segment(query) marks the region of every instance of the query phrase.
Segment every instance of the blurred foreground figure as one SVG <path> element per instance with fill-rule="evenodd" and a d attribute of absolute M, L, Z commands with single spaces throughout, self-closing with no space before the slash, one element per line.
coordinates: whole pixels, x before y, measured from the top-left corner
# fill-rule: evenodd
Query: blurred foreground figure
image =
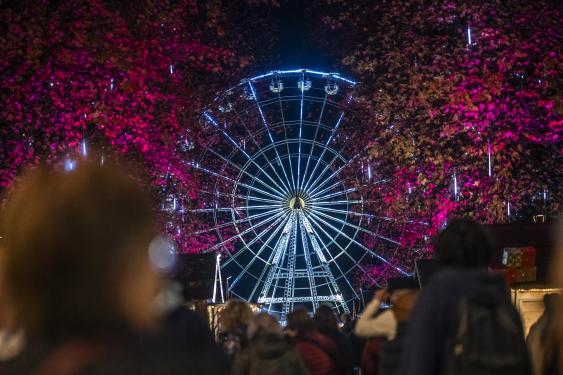
<path fill-rule="evenodd" d="M 292 346 L 285 341 L 282 335 L 282 330 L 276 318 L 264 312 L 259 314 L 251 320 L 248 328 L 249 344 L 247 348 L 241 351 L 236 355 L 233 368 L 233 375 L 260 375 L 264 374 L 273 375 L 307 375 L 308 373 L 299 355 Z"/>
<path fill-rule="evenodd" d="M 404 343 L 400 375 L 468 374 L 477 375 L 483 374 L 508 375 L 531 374 L 529 360 L 524 340 L 521 321 L 511 302 L 507 286 L 503 278 L 487 270 L 493 254 L 493 248 L 484 230 L 479 224 L 466 220 L 454 220 L 438 236 L 435 242 L 435 253 L 443 269 L 433 277 L 420 295 L 411 314 L 408 330 Z"/>
<path fill-rule="evenodd" d="M 10 361 L 19 355 L 25 345 L 24 333 L 18 321 L 17 320 L 13 305 L 10 300 L 7 291 L 7 287 L 5 277 L 5 269 L 3 266 L 3 257 L 4 253 L 0 244 L 0 362 Z"/>
<path fill-rule="evenodd" d="M 563 375 L 563 299 L 560 294 L 556 299 L 546 303 L 546 312 L 551 318 L 546 317 L 548 326 L 541 338 L 542 351 L 541 358 L 534 358 L 534 365 L 540 364 L 542 375 Z M 558 241 L 555 261 L 551 263 L 550 277 L 556 286 L 563 289 L 563 220 L 561 220 L 557 228 L 555 235 Z M 555 302 L 556 306 L 551 306 L 552 310 L 551 313 L 547 313 L 548 305 Z M 532 351 L 533 358 L 535 353 Z"/>
<path fill-rule="evenodd" d="M 9 364 L 0 364 L 0 374 L 66 375 L 71 374 L 172 374 L 185 373 L 186 369 L 195 374 L 217 373 L 213 360 L 200 353 L 197 358 L 182 352 L 171 345 L 152 345 L 148 339 L 141 344 L 139 340 L 140 334 L 155 325 L 154 301 L 160 282 L 148 255 L 148 246 L 155 234 L 152 214 L 146 198 L 137 185 L 117 170 L 91 165 L 83 165 L 70 173 L 39 169 L 23 178 L 9 197 L 2 215 L 1 230 L 5 237 L 4 242 L 6 279 L 15 310 L 26 334 L 27 343 L 24 352 Z"/>
<path fill-rule="evenodd" d="M 559 348 L 554 343 L 553 336 L 553 332 L 557 330 L 559 322 L 557 320 L 561 318 L 558 314 L 558 308 L 560 296 L 557 294 L 546 294 L 543 299 L 545 308 L 544 312 L 538 320 L 531 327 L 527 339 L 527 344 L 530 354 L 535 375 L 539 375 L 556 373 L 554 368 L 557 363 L 557 357 L 559 354 Z"/>

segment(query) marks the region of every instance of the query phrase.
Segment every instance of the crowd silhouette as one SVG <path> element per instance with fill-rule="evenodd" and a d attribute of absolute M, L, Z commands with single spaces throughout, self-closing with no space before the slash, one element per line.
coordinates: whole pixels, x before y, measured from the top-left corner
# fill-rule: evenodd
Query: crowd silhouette
<path fill-rule="evenodd" d="M 489 237 L 481 225 L 466 219 L 453 219 L 434 240 L 435 254 L 441 268 L 422 289 L 414 278 L 390 279 L 386 288 L 377 290 L 358 318 L 345 314 L 338 317 L 330 306 L 321 305 L 313 311 L 300 307 L 289 313 L 283 328 L 275 315 L 253 310 L 245 301 L 231 300 L 220 313 L 217 332 L 211 332 L 206 315 L 187 309 L 181 288 L 175 303 L 157 304 L 158 297 L 174 285 L 152 265 L 147 249 L 157 232 L 150 200 L 138 185 L 118 168 L 85 164 L 70 173 L 46 168 L 37 168 L 17 180 L 4 199 L 0 221 L 0 374 L 68 375 L 73 374 L 230 374 L 241 375 L 274 374 L 348 375 L 529 374 L 561 374 L 562 302 L 557 294 L 546 295 L 545 311 L 525 339 L 521 318 L 513 306 L 505 279 L 488 268 L 494 253 Z M 558 286 L 563 286 L 563 254 L 559 250 L 552 265 L 551 280 Z"/>

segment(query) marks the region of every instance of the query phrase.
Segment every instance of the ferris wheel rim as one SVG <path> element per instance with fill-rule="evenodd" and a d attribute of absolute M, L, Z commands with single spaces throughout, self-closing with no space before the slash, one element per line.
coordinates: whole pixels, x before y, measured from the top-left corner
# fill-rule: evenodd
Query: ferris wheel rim
<path fill-rule="evenodd" d="M 358 297 L 348 278 L 356 268 L 367 274 L 361 263 L 369 257 L 374 257 L 396 268 L 393 262 L 362 245 L 360 235 L 367 232 L 379 240 L 393 242 L 393 238 L 385 238 L 385 234 L 379 234 L 379 223 L 373 232 L 364 228 L 364 223 L 369 217 L 380 222 L 387 219 L 366 213 L 363 194 L 360 189 L 350 190 L 346 187 L 358 184 L 344 170 L 355 163 L 355 159 L 365 153 L 366 147 L 349 159 L 343 153 L 343 149 L 351 144 L 357 132 L 344 139 L 337 139 L 336 135 L 351 96 L 346 105 L 325 95 L 322 99 L 317 95 L 321 90 L 305 95 L 303 87 L 306 75 L 332 79 L 351 88 L 357 83 L 334 73 L 325 73 L 307 69 L 278 70 L 246 79 L 216 97 L 213 106 L 207 108 L 202 116 L 204 126 L 212 125 L 208 130 L 220 137 L 208 144 L 194 163 L 201 164 L 210 171 L 212 192 L 204 192 L 214 198 L 212 207 L 200 209 L 211 213 L 213 226 L 202 229 L 217 234 L 220 248 L 213 244 L 209 249 L 221 249 L 229 255 L 221 267 L 226 268 L 234 264 L 240 272 L 234 285 L 242 278 L 249 277 L 256 282 L 249 298 L 255 298 L 260 283 L 264 281 L 266 266 L 260 269 L 252 268 L 255 262 L 270 264 L 278 245 L 282 228 L 289 220 L 293 204 L 286 201 L 296 201 L 297 194 L 302 194 L 301 189 L 309 195 L 307 203 L 297 203 L 298 207 L 310 207 L 310 212 L 298 213 L 309 220 L 311 234 L 303 235 L 305 229 L 294 229 L 304 237 L 300 241 L 311 242 L 315 237 L 333 251 L 326 251 L 327 261 L 335 274 L 336 279 L 349 284 L 350 298 L 344 296 L 346 302 Z M 277 95 L 265 95 L 263 81 L 286 75 L 301 77 L 301 93 L 283 97 L 278 90 Z M 323 105 L 318 120 L 303 119 L 304 101 Z M 301 102 L 300 120 L 284 119 L 284 106 L 298 106 Z M 281 109 L 281 121 L 265 116 L 278 102 Z M 295 129 L 314 128 L 314 137 L 295 136 Z M 327 277 L 316 282 L 317 287 L 333 290 Z M 216 109 L 230 100 L 232 114 Z M 270 158 L 279 160 L 279 168 L 264 164 Z M 398 243 L 386 246 L 394 252 L 391 258 L 395 258 Z M 263 125 L 258 127 L 249 116 L 250 111 Z M 249 88 L 252 95 L 242 99 L 236 94 L 245 95 L 244 88 Z M 325 104 L 333 110 L 323 121 Z M 279 265 L 280 272 L 288 272 L 292 269 Z M 217 162 L 205 167 L 210 156 Z M 341 113 L 335 125 L 333 121 L 336 113 Z M 294 176 L 293 163 L 297 164 L 297 176 Z M 236 126 L 241 126 L 240 131 L 230 132 Z M 238 120 L 231 123 L 226 121 L 231 117 Z M 234 293 L 245 299 L 244 293 Z M 294 286 L 295 291 L 303 290 L 298 286 Z M 234 232 L 222 231 L 228 227 Z M 310 256 L 316 253 L 310 248 Z M 296 86 L 287 86 L 291 91 Z M 337 142 L 346 146 L 337 147 Z M 245 261 L 247 255 L 252 261 Z M 361 250 L 351 250 L 359 246 Z M 276 293 L 277 283 L 272 293 Z M 215 145 L 222 145 L 214 150 Z"/>

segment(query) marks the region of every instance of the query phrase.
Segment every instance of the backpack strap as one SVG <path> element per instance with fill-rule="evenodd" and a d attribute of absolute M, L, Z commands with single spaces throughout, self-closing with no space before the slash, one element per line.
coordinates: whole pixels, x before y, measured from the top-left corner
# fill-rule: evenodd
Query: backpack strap
<path fill-rule="evenodd" d="M 41 362 L 34 375 L 72 375 L 104 358 L 108 357 L 116 348 L 115 342 L 99 339 L 75 339 L 65 343 L 52 352 Z"/>

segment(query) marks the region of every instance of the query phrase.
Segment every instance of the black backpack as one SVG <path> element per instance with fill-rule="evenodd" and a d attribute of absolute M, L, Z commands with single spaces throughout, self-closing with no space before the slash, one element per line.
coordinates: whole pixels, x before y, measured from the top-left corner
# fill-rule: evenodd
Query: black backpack
<path fill-rule="evenodd" d="M 464 297 L 459 304 L 459 311 L 454 329 L 454 335 L 447 341 L 442 375 L 527 375 L 531 373 L 528 354 L 523 335 L 521 324 L 509 302 L 505 301 L 481 303 Z"/>

